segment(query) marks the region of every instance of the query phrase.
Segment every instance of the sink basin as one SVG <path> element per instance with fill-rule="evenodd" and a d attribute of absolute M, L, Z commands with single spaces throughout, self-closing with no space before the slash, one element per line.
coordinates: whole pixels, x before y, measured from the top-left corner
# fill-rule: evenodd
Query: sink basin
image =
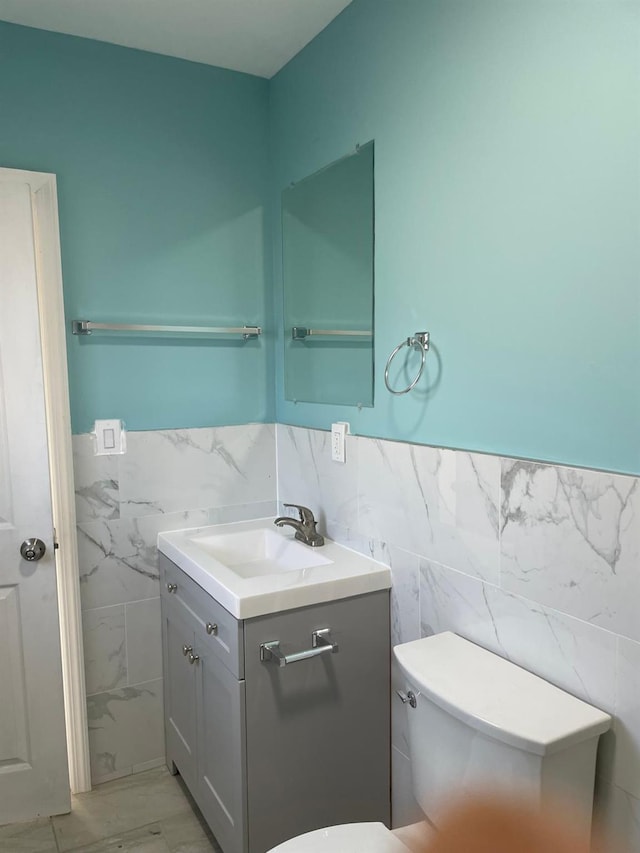
<path fill-rule="evenodd" d="M 389 568 L 361 554 L 327 539 L 324 546 L 313 548 L 297 541 L 291 528 L 275 528 L 272 518 L 161 533 L 158 537 L 158 550 L 172 561 L 238 619 L 248 618 L 390 588 L 391 577 Z"/>
<path fill-rule="evenodd" d="M 236 533 L 200 534 L 191 537 L 191 542 L 226 566 L 233 569 L 234 573 L 243 578 L 250 578 L 330 564 L 332 561 L 322 556 L 319 551 L 268 528 L 260 528 Z"/>

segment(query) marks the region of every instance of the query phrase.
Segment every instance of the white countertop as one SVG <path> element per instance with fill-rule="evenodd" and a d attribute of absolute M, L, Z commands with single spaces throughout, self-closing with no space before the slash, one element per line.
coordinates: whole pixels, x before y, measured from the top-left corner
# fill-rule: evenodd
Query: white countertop
<path fill-rule="evenodd" d="M 325 546 L 317 548 L 302 547 L 329 562 L 321 565 L 266 574 L 254 577 L 242 577 L 197 544 L 197 537 L 242 533 L 263 529 L 275 531 L 285 539 L 294 540 L 294 531 L 290 528 L 275 528 L 272 518 L 261 519 L 160 533 L 158 537 L 158 550 L 177 565 L 236 618 L 242 619 L 348 597 L 392 587 L 389 567 L 325 538 Z"/>

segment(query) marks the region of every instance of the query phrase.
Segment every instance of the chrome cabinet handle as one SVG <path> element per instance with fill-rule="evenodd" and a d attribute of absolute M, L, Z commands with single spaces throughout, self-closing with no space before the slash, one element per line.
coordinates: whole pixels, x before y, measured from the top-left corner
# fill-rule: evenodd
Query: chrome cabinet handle
<path fill-rule="evenodd" d="M 167 589 L 169 593 L 175 593 L 177 590 L 177 584 L 175 583 L 167 583 Z"/>
<path fill-rule="evenodd" d="M 280 648 L 280 641 L 271 641 L 260 645 L 260 660 L 263 662 L 275 661 L 279 667 L 283 667 L 292 663 L 329 653 L 334 654 L 338 652 L 339 648 L 338 644 L 330 640 L 330 628 L 326 628 L 313 631 L 312 636 L 312 648 L 288 655 L 284 655 Z"/>
<path fill-rule="evenodd" d="M 198 662 L 200 659 L 199 655 L 191 653 L 188 655 L 189 662 L 192 666 L 193 664 Z"/>
<path fill-rule="evenodd" d="M 188 645 L 183 645 L 182 650 L 183 655 L 186 656 L 192 652 L 193 650 L 192 646 Z"/>
<path fill-rule="evenodd" d="M 218 625 L 215 623 L 207 622 L 206 625 L 206 631 L 208 635 L 212 635 L 217 636 L 218 632 Z"/>

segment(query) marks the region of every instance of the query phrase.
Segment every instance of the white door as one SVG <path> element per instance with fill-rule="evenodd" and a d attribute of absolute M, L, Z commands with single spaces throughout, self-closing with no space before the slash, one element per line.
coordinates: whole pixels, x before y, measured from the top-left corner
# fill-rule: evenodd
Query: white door
<path fill-rule="evenodd" d="M 71 809 L 65 732 L 55 560 L 37 297 L 35 245 L 30 187 L 25 183 L 0 183 L 0 823 L 65 812 Z M 19 552 L 22 542 L 37 537 L 47 546 L 44 556 L 35 562 L 24 559 Z"/>

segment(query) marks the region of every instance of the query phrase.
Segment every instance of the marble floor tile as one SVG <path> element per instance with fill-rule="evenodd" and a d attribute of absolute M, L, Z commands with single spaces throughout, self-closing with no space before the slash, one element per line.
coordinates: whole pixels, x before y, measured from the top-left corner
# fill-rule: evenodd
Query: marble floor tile
<path fill-rule="evenodd" d="M 169 773 L 165 767 L 99 785 L 91 792 L 74 797 L 70 814 L 52 818 L 56 839 L 60 853 L 86 847 L 92 850 L 91 845 L 151 824 L 169 820 L 177 816 L 192 813 L 192 809 L 179 784 Z M 147 853 L 166 853 L 161 844 L 158 848 L 140 848 Z"/>
<path fill-rule="evenodd" d="M 23 823 L 13 824 L 0 827 L 0 853 L 56 853 L 57 849 L 52 825 L 49 818 L 41 818 L 36 820 Z"/>
<path fill-rule="evenodd" d="M 192 811 L 182 813 L 161 822 L 162 835 L 171 853 L 220 853 L 221 849 L 195 806 Z"/>
<path fill-rule="evenodd" d="M 73 853 L 169 853 L 169 848 L 164 838 L 160 825 L 156 823 L 127 832 L 115 835 L 107 839 L 85 846 L 74 848 Z"/>

